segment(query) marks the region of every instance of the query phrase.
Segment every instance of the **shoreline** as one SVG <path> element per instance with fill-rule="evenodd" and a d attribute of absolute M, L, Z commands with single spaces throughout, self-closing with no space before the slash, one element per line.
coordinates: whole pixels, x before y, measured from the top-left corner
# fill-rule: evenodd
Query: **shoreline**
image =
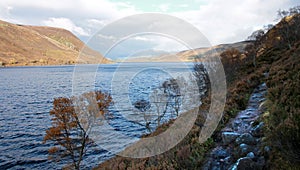
<path fill-rule="evenodd" d="M 31 67 L 54 67 L 65 66 L 69 66 L 84 65 L 93 65 L 108 64 L 115 64 L 118 62 L 113 62 L 109 63 L 99 63 L 83 64 L 78 63 L 80 64 L 55 64 L 51 65 L 53 64 L 45 65 L 8 65 L 0 66 L 0 68 L 16 68 Z"/>
<path fill-rule="evenodd" d="M 163 61 L 151 62 L 146 62 L 148 61 L 142 62 L 122 62 L 114 61 L 116 62 L 104 63 L 97 63 L 81 64 L 82 63 L 76 64 L 55 64 L 51 65 L 53 64 L 45 65 L 8 65 L 0 66 L 0 68 L 15 68 L 38 67 L 51 67 L 68 66 L 76 66 L 81 65 L 79 66 L 86 65 L 98 65 L 105 64 L 103 65 L 114 64 L 118 64 L 122 63 L 131 64 L 137 63 L 135 64 L 148 63 L 197 63 L 193 61 L 186 61 L 178 62 L 180 61 L 176 62 L 172 61 L 168 62 Z"/>

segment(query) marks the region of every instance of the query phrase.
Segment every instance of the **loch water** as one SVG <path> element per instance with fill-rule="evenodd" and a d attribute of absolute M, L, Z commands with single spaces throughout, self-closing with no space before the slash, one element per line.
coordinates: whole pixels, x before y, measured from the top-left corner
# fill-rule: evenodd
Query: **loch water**
<path fill-rule="evenodd" d="M 178 76 L 186 76 L 191 74 L 193 63 L 117 63 L 97 66 L 93 65 L 65 66 L 48 66 L 0 68 L 0 169 L 61 169 L 66 163 L 65 161 L 57 162 L 48 159 L 48 150 L 51 145 L 49 143 L 43 144 L 43 138 L 45 134 L 45 130 L 51 127 L 51 118 L 49 114 L 54 98 L 61 97 L 69 97 L 81 93 L 94 90 L 100 90 L 108 92 L 112 94 L 114 100 L 118 101 L 118 107 L 113 107 L 109 110 L 114 114 L 113 119 L 109 122 L 114 129 L 134 138 L 138 139 L 143 134 L 148 132 L 143 126 L 126 121 L 123 115 L 130 111 L 122 106 L 131 106 L 129 104 L 141 99 L 148 100 L 150 91 L 160 86 L 162 82 L 169 78 L 175 78 Z M 112 152 L 105 150 L 105 146 L 100 146 L 96 145 L 90 148 L 83 161 L 83 167 L 89 169 L 114 155 Z M 114 140 L 114 144 L 124 148 L 122 138 Z M 108 139 L 107 145 L 111 144 Z"/>

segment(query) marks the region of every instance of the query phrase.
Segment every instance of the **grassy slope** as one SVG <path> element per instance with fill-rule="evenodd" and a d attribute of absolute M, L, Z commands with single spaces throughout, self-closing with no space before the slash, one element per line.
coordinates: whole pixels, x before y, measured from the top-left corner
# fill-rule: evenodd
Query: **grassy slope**
<path fill-rule="evenodd" d="M 84 47 L 84 43 L 82 42 L 70 32 L 66 30 L 58 28 L 48 27 L 26 26 L 21 25 L 17 25 L 2 21 L 0 21 L 0 62 L 4 65 L 8 66 L 23 65 L 51 65 L 70 64 L 74 64 L 77 60 L 80 50 Z M 102 61 L 104 63 L 108 62 L 101 54 L 87 47 L 82 54 L 83 60 L 79 61 L 81 63 L 98 63 Z"/>
<path fill-rule="evenodd" d="M 220 134 L 217 132 L 228 122 L 231 117 L 234 117 L 239 110 L 245 109 L 248 99 L 254 88 L 263 82 L 266 82 L 268 87 L 267 106 L 268 111 L 262 119 L 266 123 L 264 144 L 271 146 L 271 153 L 266 154 L 267 162 L 266 169 L 280 169 L 284 168 L 291 169 L 300 169 L 299 160 L 300 126 L 300 97 L 299 89 L 300 85 L 300 37 L 295 25 L 300 25 L 299 15 L 291 19 L 288 24 L 283 21 L 281 22 L 267 33 L 260 44 L 257 48 L 256 59 L 256 67 L 254 67 L 252 57 L 246 58 L 240 64 L 235 75 L 227 75 L 229 81 L 228 86 L 227 100 L 223 117 L 214 135 L 203 144 L 198 143 L 198 135 L 200 131 L 199 127 L 195 125 L 185 139 L 174 148 L 160 155 L 149 158 L 139 159 L 122 158 L 118 156 L 107 161 L 99 165 L 96 169 L 200 169 L 205 159 L 205 155 L 209 149 L 214 146 L 214 141 L 220 140 Z M 208 109 L 210 100 L 206 99 L 196 122 L 200 123 L 204 121 L 203 116 Z M 287 41 L 282 34 L 282 30 L 288 28 L 292 31 L 293 41 L 289 42 L 292 48 L 290 49 Z M 165 124 L 157 129 L 152 135 L 158 134 L 167 128 L 169 124 Z M 269 77 L 265 78 L 265 73 L 269 73 Z M 224 65 L 224 67 L 230 67 L 230 65 Z"/>

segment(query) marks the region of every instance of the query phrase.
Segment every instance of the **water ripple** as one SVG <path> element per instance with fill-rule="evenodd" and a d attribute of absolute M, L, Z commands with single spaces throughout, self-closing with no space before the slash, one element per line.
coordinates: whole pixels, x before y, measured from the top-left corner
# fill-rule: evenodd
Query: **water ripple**
<path fill-rule="evenodd" d="M 0 70 L 0 92 L 1 90 L 0 100 L 0 169 L 61 169 L 66 162 L 63 160 L 59 162 L 48 161 L 48 149 L 51 145 L 42 143 L 45 132 L 51 125 L 51 118 L 49 115 L 52 105 L 53 99 L 59 97 L 68 97 L 72 95 L 72 82 L 74 66 L 49 66 L 45 67 L 26 67 L 6 68 Z M 116 112 L 114 118 L 110 121 L 111 125 L 115 130 L 136 138 L 146 131 L 145 128 L 126 120 L 120 113 Z M 133 95 L 129 97 L 131 101 L 138 97 L 137 93 L 142 94 L 143 98 L 147 98 L 147 90 L 154 88 L 153 82 L 159 83 L 162 79 L 159 79 L 159 74 L 153 74 L 154 78 L 144 79 L 149 75 L 142 75 L 133 79 L 130 85 Z M 85 168 L 90 168 L 95 166 L 100 162 L 113 156 L 113 154 L 104 150 L 95 144 L 88 152 L 83 162 Z M 118 65 L 103 65 L 97 75 L 95 88 L 103 88 L 107 91 L 111 91 L 110 80 L 116 70 Z M 117 70 L 124 72 L 124 76 L 128 72 L 132 73 L 136 67 L 129 64 Z M 115 136 L 109 136 L 115 139 L 111 142 L 105 141 L 104 144 L 112 144 L 122 146 L 123 141 Z M 172 65 L 174 71 L 179 72 L 183 70 Z M 144 83 L 145 88 L 138 88 L 139 83 Z M 81 82 L 82 88 L 91 87 Z M 93 75 L 87 69 L 86 75 Z M 128 108 L 120 112 L 130 112 Z M 128 96 L 128 93 L 123 93 L 122 95 Z M 138 68 L 144 67 L 139 64 Z M 94 89 L 85 89 L 89 91 Z"/>

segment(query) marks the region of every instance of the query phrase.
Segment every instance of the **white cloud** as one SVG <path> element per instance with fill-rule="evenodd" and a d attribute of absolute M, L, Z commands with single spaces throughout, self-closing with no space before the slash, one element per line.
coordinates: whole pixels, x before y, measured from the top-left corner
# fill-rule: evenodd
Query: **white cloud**
<path fill-rule="evenodd" d="M 57 27 L 66 29 L 76 34 L 83 36 L 89 36 L 89 33 L 88 33 L 82 28 L 75 25 L 70 19 L 66 18 L 49 18 L 48 20 L 44 21 L 43 20 L 44 25 L 53 27 Z"/>
<path fill-rule="evenodd" d="M 193 11 L 189 11 L 177 13 L 173 13 L 173 15 L 177 16 L 191 23 L 197 27 L 210 41 L 214 45 L 222 43 L 228 43 L 245 40 L 255 29 L 260 28 L 267 24 L 274 23 L 274 19 L 276 18 L 276 13 L 278 9 L 287 9 L 292 6 L 296 6 L 296 2 L 292 0 L 284 0 L 280 1 L 276 0 L 230 0 L 226 1 L 222 0 L 212 0 L 208 1 L 206 5 L 201 6 L 199 10 Z"/>
<path fill-rule="evenodd" d="M 189 48 L 187 47 L 176 39 L 171 38 L 173 37 L 162 36 L 164 35 L 149 34 L 145 34 L 147 35 L 140 36 L 136 36 L 131 39 L 138 41 L 135 43 L 139 43 L 142 42 L 149 45 L 148 48 L 150 47 L 151 49 L 160 51 L 164 51 L 173 52 L 179 50 L 186 50 Z"/>
<path fill-rule="evenodd" d="M 180 4 L 182 5 L 178 5 L 183 8 L 187 8 L 188 6 L 188 4 Z"/>
<path fill-rule="evenodd" d="M 158 10 L 159 9 L 163 12 L 167 12 L 169 9 L 169 4 L 162 4 L 158 6 Z"/>
<path fill-rule="evenodd" d="M 120 18 L 134 14 L 140 13 L 133 4 L 128 2 L 111 2 L 108 0 L 50 0 L 37 2 L 36 0 L 5 0 L 0 1 L 0 18 L 7 21 L 17 23 L 35 25 L 44 25 L 60 27 L 67 29 L 71 31 L 83 40 L 87 40 L 89 35 L 92 35 L 104 26 Z M 187 10 L 183 12 L 171 13 L 171 15 L 179 17 L 196 26 L 210 41 L 214 45 L 221 43 L 227 43 L 239 41 L 246 39 L 255 29 L 260 28 L 267 24 L 272 23 L 276 16 L 277 9 L 285 9 L 297 5 L 297 0 L 242 0 L 244 1 L 236 0 L 201 0 L 201 5 L 198 10 L 190 10 L 186 4 L 169 4 L 181 7 Z M 163 11 L 169 11 L 170 6 L 162 2 L 159 8 Z M 163 37 L 162 40 L 158 42 L 167 48 L 169 46 Z M 181 33 L 184 34 L 184 29 Z"/>
<path fill-rule="evenodd" d="M 5 6 L 2 6 L 2 4 L 0 1 L 0 19 L 4 19 L 8 22 L 18 22 L 18 20 L 12 18 L 11 15 L 11 11 L 12 11 L 14 7 L 9 5 Z"/>
<path fill-rule="evenodd" d="M 125 3 L 113 3 L 106 0 L 57 0 L 39 1 L 38 3 L 34 0 L 25 0 L 21 1 L 17 0 L 11 0 L 9 1 L 0 1 L 0 19 L 11 22 L 16 23 L 24 24 L 35 25 L 58 26 L 69 30 L 78 36 L 83 39 L 87 39 L 87 36 L 92 34 L 108 23 L 119 18 L 137 13 L 134 7 L 129 5 Z M 123 5 L 123 10 L 118 8 Z"/>

